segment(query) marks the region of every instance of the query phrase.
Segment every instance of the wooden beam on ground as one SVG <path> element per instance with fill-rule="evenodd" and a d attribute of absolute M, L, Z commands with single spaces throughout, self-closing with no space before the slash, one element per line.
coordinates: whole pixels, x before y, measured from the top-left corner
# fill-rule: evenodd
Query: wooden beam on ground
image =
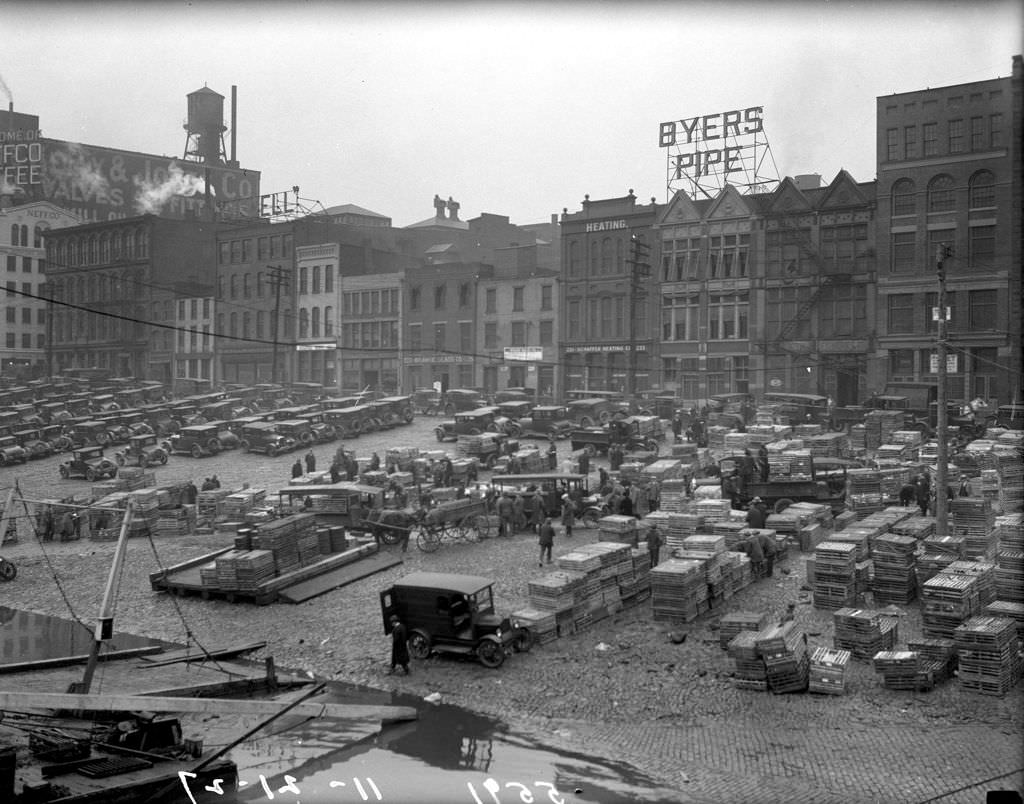
<path fill-rule="evenodd" d="M 252 652 L 266 647 L 266 640 L 214 649 L 204 653 L 196 648 L 188 650 L 180 650 L 166 653 L 154 660 L 148 660 L 137 666 L 144 668 L 154 668 L 182 662 L 202 662 L 211 659 L 221 659 L 232 658 L 244 653 Z"/>
<path fill-rule="evenodd" d="M 125 711 L 170 712 L 211 714 L 272 715 L 290 704 L 269 700 L 219 698 L 185 698 L 138 695 L 90 695 L 26 692 L 0 692 L 0 709 L 41 709 L 118 712 Z M 308 717 L 386 720 L 390 722 L 414 720 L 419 717 L 415 708 L 402 706 L 345 704 L 305 702 L 296 706 L 288 713 Z"/>
<path fill-rule="evenodd" d="M 0 674 L 9 674 L 57 668 L 88 663 L 89 654 L 59 657 L 9 664 L 0 664 Z M 99 662 L 105 662 L 123 659 L 135 658 L 162 653 L 164 648 L 158 645 L 104 652 L 99 655 Z"/>

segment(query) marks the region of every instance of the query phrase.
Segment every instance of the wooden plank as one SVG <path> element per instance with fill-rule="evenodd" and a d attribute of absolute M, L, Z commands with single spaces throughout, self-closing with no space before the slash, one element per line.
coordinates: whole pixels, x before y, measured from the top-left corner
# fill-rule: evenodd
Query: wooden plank
<path fill-rule="evenodd" d="M 209 659 L 232 658 L 242 654 L 262 649 L 267 645 L 266 641 L 259 641 L 216 649 L 203 653 L 194 648 L 190 650 L 185 649 L 177 651 L 165 653 L 155 660 L 148 660 L 136 667 L 145 668 L 151 668 L 186 662 L 201 662 Z"/>
<path fill-rule="evenodd" d="M 9 674 L 57 668 L 86 663 L 89 658 L 88 654 L 80 655 L 59 657 L 9 664 L 0 664 L 0 674 Z M 164 649 L 161 645 L 153 645 L 108 652 L 100 654 L 99 661 L 106 662 L 121 659 L 136 658 L 150 655 L 163 653 Z"/>
<path fill-rule="evenodd" d="M 327 573 L 280 590 L 278 594 L 279 600 L 290 603 L 300 603 L 402 563 L 402 559 L 396 556 L 379 553 L 364 558 L 353 564 L 337 568 Z"/>
<path fill-rule="evenodd" d="M 179 698 L 139 695 L 79 695 L 75 694 L 0 692 L 0 709 L 45 709 L 112 712 L 131 711 L 256 715 L 266 716 L 274 714 L 284 708 L 289 703 L 268 700 L 213 698 Z M 386 719 L 394 721 L 418 719 L 416 708 L 402 706 L 339 704 L 306 702 L 293 707 L 289 713 L 302 716 L 347 719 Z"/>
<path fill-rule="evenodd" d="M 169 577 L 173 573 L 193 567 L 197 567 L 203 564 L 208 563 L 220 555 L 235 549 L 233 545 L 180 563 L 153 573 L 149 575 L 151 585 L 155 582 Z"/>

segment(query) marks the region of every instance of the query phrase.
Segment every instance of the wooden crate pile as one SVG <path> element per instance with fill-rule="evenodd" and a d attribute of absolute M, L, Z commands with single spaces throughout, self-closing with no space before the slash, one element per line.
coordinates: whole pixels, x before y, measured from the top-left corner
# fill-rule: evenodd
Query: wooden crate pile
<path fill-rule="evenodd" d="M 916 598 L 915 553 L 918 542 L 914 537 L 888 533 L 879 536 L 874 540 L 873 555 L 873 577 L 871 587 L 874 599 L 877 603 L 907 604 Z"/>
<path fill-rule="evenodd" d="M 228 493 L 218 501 L 216 516 L 220 518 L 224 518 L 234 521 L 244 520 L 246 514 L 255 508 L 265 503 L 266 493 L 264 489 L 244 489 Z"/>
<path fill-rule="evenodd" d="M 282 575 L 300 568 L 301 564 L 297 543 L 299 534 L 309 528 L 315 528 L 315 517 L 311 514 L 297 514 L 258 525 L 252 539 L 253 549 L 270 550 L 273 554 L 277 574 Z"/>
<path fill-rule="evenodd" d="M 710 528 L 706 528 L 705 532 L 709 531 L 714 535 L 724 536 L 725 540 L 726 549 L 730 549 L 738 542 L 746 538 L 745 532 L 746 528 L 745 521 L 733 520 L 723 520 L 711 524 Z"/>
<path fill-rule="evenodd" d="M 883 507 L 886 498 L 882 490 L 882 471 L 875 469 L 867 469 L 855 468 L 847 471 L 848 484 L 847 507 L 855 513 L 859 519 L 879 510 Z"/>
<path fill-rule="evenodd" d="M 731 598 L 734 590 L 732 580 L 731 563 L 726 552 L 725 536 L 709 534 L 695 534 L 685 539 L 681 550 L 675 550 L 673 554 L 676 558 L 700 561 L 704 568 L 706 582 L 709 588 L 708 592 L 711 602 Z"/>
<path fill-rule="evenodd" d="M 946 574 L 974 576 L 977 582 L 976 586 L 978 593 L 979 605 L 983 608 L 996 599 L 995 578 L 996 564 L 991 562 L 967 560 L 958 560 L 949 564 L 941 571 Z"/>
<path fill-rule="evenodd" d="M 661 485 L 670 480 L 688 479 L 692 472 L 690 465 L 679 460 L 662 458 L 642 467 L 640 471 L 641 481 L 646 482 L 657 480 Z"/>
<path fill-rule="evenodd" d="M 745 432 L 729 432 L 725 434 L 723 441 L 726 455 L 733 455 L 742 456 L 746 450 L 750 447 L 750 442 L 749 435 Z"/>
<path fill-rule="evenodd" d="M 667 512 L 684 512 L 689 504 L 689 496 L 687 492 L 688 479 L 678 478 L 663 481 L 660 486 L 659 510 Z"/>
<path fill-rule="evenodd" d="M 1024 603 L 1011 601 L 997 600 L 988 604 L 985 608 L 985 613 L 989 615 L 994 616 L 1012 619 L 1016 622 L 1018 631 L 1018 637 L 1024 640 Z"/>
<path fill-rule="evenodd" d="M 717 425 L 708 426 L 706 433 L 708 449 L 718 452 L 722 452 L 726 449 L 725 436 L 733 431 L 730 428 Z"/>
<path fill-rule="evenodd" d="M 994 454 L 999 480 L 998 501 L 1001 512 L 1007 513 L 1021 510 L 1024 499 L 1024 463 L 1021 459 L 1021 445 L 1003 447 L 1002 442 L 995 447 Z"/>
<path fill-rule="evenodd" d="M 855 605 L 857 601 L 856 556 L 857 546 L 849 543 L 827 541 L 819 544 L 815 550 L 815 568 L 813 588 L 813 604 L 815 608 L 834 609 Z"/>
<path fill-rule="evenodd" d="M 869 659 L 878 652 L 894 648 L 898 639 L 898 622 L 896 618 L 885 616 L 877 611 L 849 608 L 842 608 L 833 613 L 834 631 L 834 648 L 850 650 L 854 657 L 861 659 Z"/>
<path fill-rule="evenodd" d="M 511 614 L 512 621 L 530 629 L 534 636 L 537 645 L 546 644 L 558 638 L 557 622 L 555 613 L 550 611 L 543 611 L 533 607 L 521 609 Z"/>
<path fill-rule="evenodd" d="M 875 672 L 881 675 L 883 686 L 888 689 L 899 690 L 917 690 L 921 691 L 930 690 L 934 685 L 935 681 L 933 671 L 922 665 L 920 654 L 915 651 L 882 651 L 875 654 L 873 658 L 873 664 Z"/>
<path fill-rule="evenodd" d="M 765 664 L 768 689 L 777 694 L 806 691 L 809 680 L 809 657 L 806 634 L 799 630 L 793 621 L 788 621 L 780 625 L 767 627 L 758 632 L 756 640 L 757 649 Z"/>
<path fill-rule="evenodd" d="M 277 575 L 274 555 L 270 550 L 259 549 L 245 551 L 231 559 L 234 565 L 233 571 L 236 584 L 235 589 L 242 592 L 251 594 L 256 592 L 259 585 Z"/>
<path fill-rule="evenodd" d="M 904 466 L 879 467 L 879 489 L 884 499 L 894 500 L 898 500 L 900 491 L 904 485 L 910 481 L 911 471 L 910 466 Z"/>
<path fill-rule="evenodd" d="M 750 631 L 755 633 L 766 627 L 768 618 L 767 612 L 736 611 L 723 615 L 719 622 L 719 645 L 724 650 L 728 650 L 731 641 L 742 631 Z"/>
<path fill-rule="evenodd" d="M 723 570 L 731 576 L 733 594 L 750 585 L 754 580 L 750 558 L 745 553 L 726 551 L 725 556 L 727 563 Z"/>
<path fill-rule="evenodd" d="M 970 618 L 955 629 L 953 637 L 958 654 L 958 676 L 962 688 L 987 695 L 1003 696 L 1015 686 L 1020 677 L 1022 668 L 1016 624 L 1012 619 L 982 615 Z"/>
<path fill-rule="evenodd" d="M 948 535 L 940 537 L 933 534 L 926 537 L 921 544 L 921 552 L 916 556 L 915 572 L 919 590 L 925 582 L 933 577 L 954 561 L 963 557 L 964 553 L 965 541 L 964 537 L 952 535 Z"/>
<path fill-rule="evenodd" d="M 954 630 L 962 623 L 981 611 L 977 586 L 977 580 L 974 576 L 939 573 L 921 586 L 920 595 L 922 602 L 922 629 L 925 636 L 935 638 L 952 638 Z"/>
<path fill-rule="evenodd" d="M 175 508 L 160 508 L 154 532 L 157 536 L 183 536 L 195 531 L 197 519 L 196 505 L 186 505 Z"/>
<path fill-rule="evenodd" d="M 728 652 L 734 663 L 733 683 L 736 688 L 763 691 L 768 690 L 767 675 L 767 670 L 758 650 L 757 644 L 758 632 L 747 630 L 741 630 L 728 644 Z"/>
<path fill-rule="evenodd" d="M 846 692 L 846 678 L 845 671 L 852 654 L 846 650 L 817 647 L 811 654 L 809 671 L 808 692 L 841 695 Z"/>
<path fill-rule="evenodd" d="M 704 500 L 696 500 L 691 505 L 691 511 L 694 515 L 702 518 L 705 525 L 713 525 L 713 523 L 720 521 L 728 521 L 731 517 L 731 505 L 729 500 L 724 500 L 720 499 L 714 500 L 706 499 Z"/>
<path fill-rule="evenodd" d="M 554 613 L 556 620 L 556 630 L 560 637 L 577 632 L 576 604 L 582 595 L 585 573 L 557 570 L 528 581 L 528 593 L 530 606 L 541 611 Z"/>
<path fill-rule="evenodd" d="M 996 537 L 998 541 L 996 580 L 996 595 L 999 600 L 1019 602 L 1024 602 L 1024 514 L 1003 514 L 995 519 Z"/>
<path fill-rule="evenodd" d="M 652 619 L 657 622 L 691 622 L 708 609 L 708 592 L 703 564 L 698 561 L 672 558 L 662 562 L 650 570 L 652 608 Z"/>
<path fill-rule="evenodd" d="M 955 497 L 949 503 L 949 511 L 955 531 L 966 538 L 965 553 L 966 558 L 985 559 L 994 558 L 996 552 L 995 513 L 989 500 L 983 498 L 963 497 Z"/>
<path fill-rule="evenodd" d="M 920 516 L 908 516 L 893 524 L 890 529 L 893 534 L 910 536 L 919 542 L 929 538 L 934 534 L 936 526 L 934 517 Z"/>
<path fill-rule="evenodd" d="M 598 520 L 598 540 L 602 542 L 611 542 L 633 546 L 637 541 L 638 536 L 637 519 L 631 516 L 615 515 L 609 515 Z"/>
<path fill-rule="evenodd" d="M 907 650 L 918 653 L 921 669 L 931 671 L 933 683 L 938 684 L 952 677 L 957 665 L 957 655 L 954 641 L 950 639 L 920 639 L 922 640 L 908 642 Z"/>
<path fill-rule="evenodd" d="M 870 451 L 876 450 L 880 445 L 891 443 L 893 433 L 901 429 L 904 421 L 904 414 L 900 411 L 886 411 L 874 410 L 867 413 L 864 420 L 864 448 Z"/>

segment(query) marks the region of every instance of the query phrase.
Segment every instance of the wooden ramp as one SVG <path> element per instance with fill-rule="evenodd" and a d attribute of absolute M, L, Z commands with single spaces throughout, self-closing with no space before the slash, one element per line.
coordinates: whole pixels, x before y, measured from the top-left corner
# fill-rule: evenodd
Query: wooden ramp
<path fill-rule="evenodd" d="M 366 556 L 354 563 L 334 569 L 325 573 L 282 589 L 278 593 L 278 599 L 283 602 L 292 603 L 301 603 L 328 592 L 403 563 L 402 558 L 389 554 L 377 552 Z"/>

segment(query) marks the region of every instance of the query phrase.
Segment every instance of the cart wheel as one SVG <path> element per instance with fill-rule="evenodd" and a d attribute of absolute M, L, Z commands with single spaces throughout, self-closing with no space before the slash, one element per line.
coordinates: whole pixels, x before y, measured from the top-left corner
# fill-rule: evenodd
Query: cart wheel
<path fill-rule="evenodd" d="M 475 515 L 465 517 L 459 522 L 458 527 L 460 537 L 468 541 L 475 542 L 481 541 L 482 536 L 477 526 L 477 521 L 478 517 Z"/>
<path fill-rule="evenodd" d="M 517 631 L 513 644 L 513 649 L 517 652 L 528 653 L 534 644 L 535 640 L 533 632 L 529 629 L 525 627 L 519 627 Z"/>
<path fill-rule="evenodd" d="M 512 421 L 507 426 L 506 431 L 509 436 L 513 438 L 520 438 L 523 431 L 521 425 L 517 422 Z"/>
<path fill-rule="evenodd" d="M 85 470 L 85 478 L 89 483 L 97 481 L 97 472 L 92 468 L 90 467 Z"/>
<path fill-rule="evenodd" d="M 845 423 L 832 418 L 829 423 L 829 429 L 834 432 L 843 432 L 845 429 Z"/>
<path fill-rule="evenodd" d="M 579 420 L 579 426 L 582 428 L 588 428 L 594 426 L 594 420 L 589 416 L 582 416 Z"/>
<path fill-rule="evenodd" d="M 611 420 L 612 416 L 610 411 L 604 410 L 606 411 L 602 411 L 597 415 L 602 424 L 604 424 Z"/>
<path fill-rule="evenodd" d="M 242 450 L 249 452 L 251 447 L 250 442 L 246 439 L 241 440 L 239 445 Z"/>
<path fill-rule="evenodd" d="M 17 569 L 14 564 L 4 559 L 0 559 L 0 580 L 5 581 L 10 581 L 14 580 L 17 574 Z"/>
<path fill-rule="evenodd" d="M 653 452 L 657 455 L 659 451 L 659 447 L 658 442 L 652 439 L 648 439 L 644 444 L 645 450 Z"/>
<path fill-rule="evenodd" d="M 380 542 L 390 545 L 397 544 L 402 540 L 402 534 L 398 531 L 386 526 L 380 526 L 379 534 L 380 534 Z"/>
<path fill-rule="evenodd" d="M 774 513 L 779 514 L 794 504 L 794 501 L 788 498 L 781 498 L 775 502 L 773 509 Z"/>
<path fill-rule="evenodd" d="M 414 631 L 409 637 L 407 641 L 410 657 L 419 660 L 423 660 L 429 657 L 431 650 L 431 644 L 428 636 L 420 631 Z"/>
<path fill-rule="evenodd" d="M 166 451 L 160 453 L 159 461 L 161 465 L 166 465 L 168 461 L 168 455 Z"/>
<path fill-rule="evenodd" d="M 417 546 L 421 551 L 429 553 L 435 552 L 440 548 L 442 538 L 440 533 L 433 530 L 426 530 L 422 529 L 418 532 L 417 539 Z"/>
<path fill-rule="evenodd" d="M 497 534 L 492 533 L 492 528 L 490 518 L 486 515 L 480 515 L 475 516 L 475 523 L 476 529 L 481 539 L 490 537 Z"/>
<path fill-rule="evenodd" d="M 503 646 L 499 643 L 489 639 L 484 639 L 476 647 L 476 656 L 483 665 L 489 668 L 496 668 L 501 666 L 504 661 L 505 655 Z"/>

